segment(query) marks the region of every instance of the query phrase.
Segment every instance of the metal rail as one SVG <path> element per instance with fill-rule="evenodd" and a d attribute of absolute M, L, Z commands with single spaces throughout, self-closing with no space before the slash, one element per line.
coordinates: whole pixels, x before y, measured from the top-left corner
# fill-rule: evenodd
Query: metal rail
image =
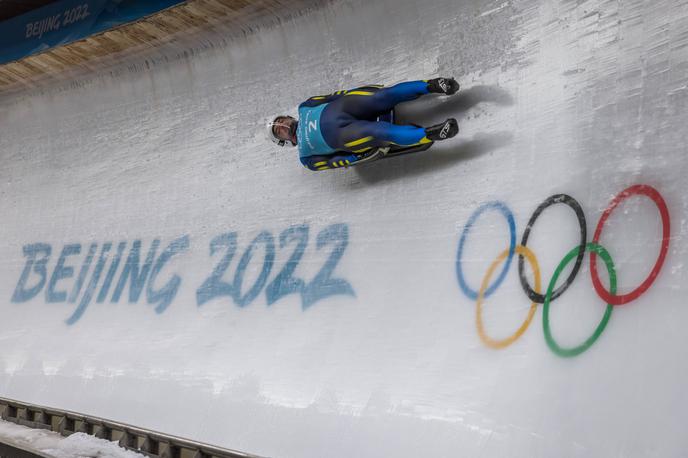
<path fill-rule="evenodd" d="M 9 442 L 0 442 L 0 458 L 51 458 L 50 456 L 37 451 L 29 450 L 23 446 L 18 444 L 13 443 L 8 441 Z"/>
<path fill-rule="evenodd" d="M 155 458 L 258 458 L 257 456 L 205 444 L 109 420 L 59 409 L 46 407 L 4 398 L 0 398 L 0 416 L 3 420 L 38 429 L 45 429 L 57 432 L 64 436 L 68 436 L 77 432 L 87 433 L 96 437 L 112 441 L 118 441 L 119 445 L 127 449 Z M 2 452 L 2 447 L 0 444 L 0 456 L 5 456 Z M 43 456 L 39 454 L 31 455 L 29 451 L 27 456 Z"/>

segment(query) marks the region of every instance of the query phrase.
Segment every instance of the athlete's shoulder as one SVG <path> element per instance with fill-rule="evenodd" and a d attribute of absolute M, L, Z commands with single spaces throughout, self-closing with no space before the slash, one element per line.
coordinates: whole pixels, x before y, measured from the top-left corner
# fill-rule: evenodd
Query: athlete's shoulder
<path fill-rule="evenodd" d="M 301 103 L 298 108 L 301 109 L 301 108 L 305 108 L 314 107 L 320 104 L 321 102 L 314 100 L 314 98 L 309 98 L 309 99 Z"/>

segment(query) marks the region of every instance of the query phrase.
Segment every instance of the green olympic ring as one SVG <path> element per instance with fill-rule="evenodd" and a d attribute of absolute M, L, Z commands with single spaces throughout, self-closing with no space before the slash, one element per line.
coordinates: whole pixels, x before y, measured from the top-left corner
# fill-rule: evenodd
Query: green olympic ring
<path fill-rule="evenodd" d="M 603 332 L 607 325 L 611 316 L 613 308 L 613 304 L 607 304 L 606 310 L 602 319 L 590 337 L 581 344 L 575 347 L 567 348 L 561 347 L 554 339 L 551 332 L 549 316 L 550 303 L 556 283 L 563 270 L 573 259 L 578 257 L 582 247 L 578 246 L 573 249 L 565 256 L 556 269 L 548 286 L 543 305 L 543 327 L 545 339 L 548 346 L 552 352 L 561 357 L 574 357 L 584 352 L 591 347 Z M 610 294 L 613 295 L 616 293 L 617 280 L 613 262 L 608 251 L 599 244 L 590 242 L 585 245 L 585 250 L 599 255 L 605 263 L 609 275 L 610 287 Z"/>

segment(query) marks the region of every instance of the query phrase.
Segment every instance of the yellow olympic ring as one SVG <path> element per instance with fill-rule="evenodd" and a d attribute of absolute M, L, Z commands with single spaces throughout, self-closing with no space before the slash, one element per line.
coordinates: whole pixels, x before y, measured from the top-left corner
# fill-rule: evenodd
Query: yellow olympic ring
<path fill-rule="evenodd" d="M 495 260 L 489 268 L 482 282 L 476 302 L 476 324 L 478 333 L 480 338 L 485 345 L 494 349 L 499 349 L 506 348 L 518 339 L 528 328 L 534 316 L 537 306 L 537 302 L 532 302 L 526 319 L 517 330 L 514 334 L 504 339 L 498 340 L 488 336 L 484 328 L 482 317 L 482 305 L 484 298 L 485 292 L 488 287 L 491 277 L 498 265 L 504 261 L 510 253 L 510 249 L 506 248 Z M 539 265 L 532 251 L 525 246 L 519 245 L 515 247 L 515 253 L 524 256 L 530 264 L 534 274 L 534 291 L 539 294 L 541 290 L 541 282 Z"/>

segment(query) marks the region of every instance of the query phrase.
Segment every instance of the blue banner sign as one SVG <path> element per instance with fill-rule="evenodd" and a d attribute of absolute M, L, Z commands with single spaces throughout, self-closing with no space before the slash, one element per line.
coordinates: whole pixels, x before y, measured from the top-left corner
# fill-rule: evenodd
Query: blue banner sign
<path fill-rule="evenodd" d="M 120 25 L 131 22 L 184 2 L 183 0 L 61 0 L 0 23 L 0 64 L 11 62 L 48 49 L 82 39 Z"/>

